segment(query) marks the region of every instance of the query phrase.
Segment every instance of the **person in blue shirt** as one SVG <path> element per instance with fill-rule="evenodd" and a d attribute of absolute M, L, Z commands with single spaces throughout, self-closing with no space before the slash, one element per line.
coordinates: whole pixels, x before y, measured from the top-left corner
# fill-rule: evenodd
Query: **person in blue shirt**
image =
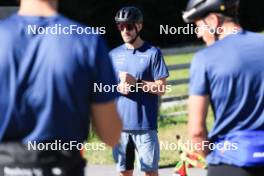
<path fill-rule="evenodd" d="M 264 169 L 264 96 L 264 36 L 259 34 L 244 30 L 238 23 L 238 14 L 239 0 L 208 0 L 204 1 L 194 0 L 190 0 L 186 11 L 183 15 L 184 20 L 188 23 L 194 22 L 198 28 L 197 36 L 206 42 L 207 47 L 195 54 L 191 66 L 189 94 L 189 130 L 193 143 L 200 145 L 198 151 L 202 154 L 207 157 L 209 176 L 258 176 L 263 175 Z M 213 127 L 207 137 L 206 118 L 209 103 L 210 103 L 214 114 L 214 122 Z"/>
<path fill-rule="evenodd" d="M 77 146 L 87 140 L 90 121 L 92 121 L 99 136 L 104 142 L 111 146 L 115 146 L 118 142 L 122 126 L 115 104 L 116 93 L 95 92 L 93 88 L 95 83 L 100 83 L 104 85 L 116 85 L 115 75 L 105 42 L 100 35 L 79 33 L 73 30 L 71 34 L 67 32 L 72 24 L 80 28 L 86 27 L 61 15 L 57 11 L 58 0 L 21 0 L 20 9 L 17 13 L 0 22 L 0 98 L 0 175 L 41 175 L 48 176 L 55 175 L 80 176 L 84 174 L 85 163 Z M 55 26 L 59 26 L 64 29 L 64 33 L 48 31 Z M 44 144 L 47 148 L 40 147 L 34 148 L 30 144 Z M 30 27 L 36 26 L 39 30 L 30 32 Z M 46 144 L 56 144 L 57 141 L 57 149 L 50 147 Z"/>
<path fill-rule="evenodd" d="M 144 172 L 146 176 L 154 176 L 158 175 L 159 150 L 159 146 L 157 134 L 158 98 L 158 96 L 164 95 L 166 88 L 166 79 L 169 75 L 161 51 L 157 48 L 142 40 L 140 35 L 143 25 L 143 16 L 141 11 L 135 7 L 129 6 L 123 8 L 117 12 L 115 19 L 119 31 L 120 31 L 124 44 L 112 50 L 110 53 L 116 73 L 116 77 L 119 79 L 118 89 L 121 95 L 119 98 L 117 103 L 118 111 L 123 122 L 123 131 L 121 135 L 120 143 L 114 148 L 113 152 L 114 158 L 117 163 L 117 169 L 120 173 L 120 175 L 127 176 L 133 175 L 135 152 L 136 151 L 138 158 L 138 165 L 140 170 Z"/>

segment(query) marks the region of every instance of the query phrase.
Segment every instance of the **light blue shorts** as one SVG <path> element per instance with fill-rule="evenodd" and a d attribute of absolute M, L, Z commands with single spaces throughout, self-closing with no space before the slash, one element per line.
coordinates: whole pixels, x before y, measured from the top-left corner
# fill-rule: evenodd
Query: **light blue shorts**
<path fill-rule="evenodd" d="M 120 171 L 134 170 L 135 153 L 137 157 L 137 163 L 138 167 L 140 170 L 145 172 L 156 171 L 158 170 L 158 165 L 160 157 L 160 151 L 157 132 L 156 130 L 149 130 L 147 131 L 124 131 L 122 132 L 119 144 L 113 149 L 113 155 L 114 159 L 117 164 L 117 171 L 122 172 Z"/>

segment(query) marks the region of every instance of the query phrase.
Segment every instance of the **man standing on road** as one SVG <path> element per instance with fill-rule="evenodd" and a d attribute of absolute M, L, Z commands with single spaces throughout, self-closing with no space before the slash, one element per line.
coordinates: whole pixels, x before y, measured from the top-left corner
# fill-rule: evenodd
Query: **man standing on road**
<path fill-rule="evenodd" d="M 191 0 L 188 5 L 183 17 L 187 23 L 194 22 L 199 29 L 197 35 L 205 41 L 208 47 L 197 53 L 194 58 L 191 65 L 190 86 L 189 111 L 189 131 L 192 137 L 193 142 L 200 145 L 199 152 L 206 156 L 209 165 L 208 176 L 259 176 L 263 175 L 264 169 L 264 142 L 263 138 L 264 134 L 264 80 L 264 37 L 263 35 L 243 30 L 239 24 L 237 18 L 238 14 L 239 0 Z M 213 128 L 207 137 L 206 119 L 209 102 L 211 103 L 215 118 Z M 206 150 L 201 150 L 208 145 L 207 140 L 214 145 Z"/>
<path fill-rule="evenodd" d="M 122 126 L 116 108 L 114 101 L 116 93 L 93 92 L 94 83 L 106 85 L 116 85 L 114 70 L 103 39 L 97 35 L 80 34 L 76 32 L 68 34 L 69 26 L 74 25 L 82 28 L 86 27 L 57 13 L 58 0 L 21 0 L 19 12 L 4 20 L 0 24 L 0 97 L 0 175 L 18 176 L 22 175 L 49 176 L 57 175 L 70 176 L 83 176 L 85 164 L 76 145 L 82 144 L 87 139 L 89 130 L 89 115 L 99 136 L 107 145 L 115 146 L 118 142 Z M 58 26 L 62 28 L 64 33 L 50 33 L 49 28 Z M 29 27 L 35 27 L 45 29 L 45 34 L 29 31 Z M 28 144 L 38 144 L 36 148 Z"/>
<path fill-rule="evenodd" d="M 116 73 L 119 78 L 118 88 L 121 96 L 118 100 L 118 110 L 124 125 L 119 145 L 115 147 L 113 152 L 117 165 L 117 169 L 122 176 L 129 176 L 133 175 L 135 152 L 137 153 L 138 165 L 141 171 L 144 171 L 146 176 L 154 176 L 158 175 L 159 147 L 157 132 L 158 100 L 158 96 L 165 94 L 166 79 L 169 75 L 161 51 L 157 48 L 152 46 L 141 39 L 140 35 L 143 25 L 143 16 L 141 11 L 135 7 L 125 7 L 117 12 L 115 19 L 119 31 L 120 31 L 124 44 L 114 49 L 110 52 Z"/>

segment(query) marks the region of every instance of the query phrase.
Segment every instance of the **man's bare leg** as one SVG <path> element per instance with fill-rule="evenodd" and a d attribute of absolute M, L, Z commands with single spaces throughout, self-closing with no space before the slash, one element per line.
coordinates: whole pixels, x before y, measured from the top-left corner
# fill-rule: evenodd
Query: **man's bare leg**
<path fill-rule="evenodd" d="M 128 171 L 124 171 L 120 172 L 120 176 L 133 176 L 133 170 L 126 170 Z"/>
<path fill-rule="evenodd" d="M 158 176 L 158 171 L 152 171 L 150 172 L 145 172 L 145 176 Z"/>

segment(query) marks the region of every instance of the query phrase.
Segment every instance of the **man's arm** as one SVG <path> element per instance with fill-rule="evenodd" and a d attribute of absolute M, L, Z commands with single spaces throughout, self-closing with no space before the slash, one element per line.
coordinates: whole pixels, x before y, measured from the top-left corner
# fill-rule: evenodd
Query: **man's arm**
<path fill-rule="evenodd" d="M 92 119 L 92 123 L 94 127 L 96 132 L 101 140 L 112 147 L 118 144 L 122 127 L 122 123 L 117 112 L 115 102 L 113 101 L 111 102 L 100 104 L 93 104 L 91 108 Z"/>
<path fill-rule="evenodd" d="M 209 103 L 209 98 L 206 94 L 206 96 L 199 96 L 191 95 L 189 98 L 189 109 L 188 130 L 191 137 L 192 144 L 199 144 L 200 148 L 199 146 L 200 149 L 196 149 L 198 153 L 204 156 L 205 156 L 209 153 L 209 149 L 204 147 L 204 151 L 202 147 L 203 141 L 208 141 L 207 136 L 206 119 Z M 205 143 L 208 144 L 208 142 Z"/>
<path fill-rule="evenodd" d="M 119 74 L 120 80 L 122 80 L 121 84 L 119 84 L 120 87 L 123 86 L 137 86 L 143 89 L 143 91 L 144 91 L 161 96 L 165 94 L 166 90 L 166 78 L 159 79 L 155 81 L 149 81 L 141 80 L 141 82 L 139 83 L 137 83 L 137 80 L 131 75 L 126 72 L 123 72 Z M 121 93 L 123 94 L 127 94 L 129 93 L 125 91 L 121 91 Z M 120 88 L 120 90 L 123 89 L 121 88 Z M 124 87 L 123 90 L 125 89 Z"/>
<path fill-rule="evenodd" d="M 153 82 L 149 81 L 142 80 L 141 82 L 143 83 L 143 87 L 147 87 L 144 89 L 149 90 L 148 92 L 153 94 L 161 96 L 165 94 L 166 92 L 166 78 L 162 78 L 162 79 L 157 80 Z"/>

